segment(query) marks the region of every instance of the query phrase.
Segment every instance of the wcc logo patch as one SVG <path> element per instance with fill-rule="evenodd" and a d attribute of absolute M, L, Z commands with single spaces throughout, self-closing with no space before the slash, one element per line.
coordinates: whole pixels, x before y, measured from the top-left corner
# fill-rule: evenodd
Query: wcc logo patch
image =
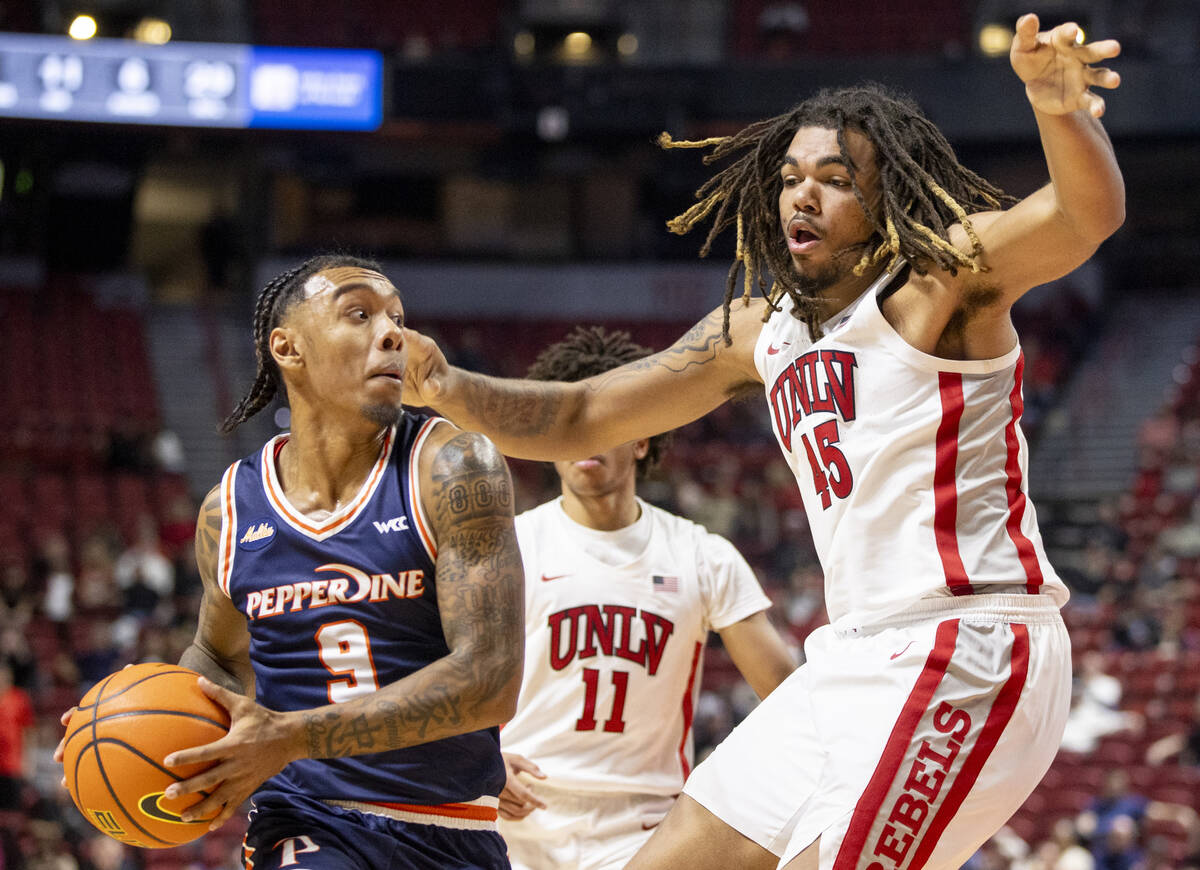
<path fill-rule="evenodd" d="M 276 527 L 269 519 L 263 518 L 250 523 L 241 530 L 238 540 L 238 547 L 247 550 L 257 550 L 265 547 L 272 543 L 276 535 Z"/>

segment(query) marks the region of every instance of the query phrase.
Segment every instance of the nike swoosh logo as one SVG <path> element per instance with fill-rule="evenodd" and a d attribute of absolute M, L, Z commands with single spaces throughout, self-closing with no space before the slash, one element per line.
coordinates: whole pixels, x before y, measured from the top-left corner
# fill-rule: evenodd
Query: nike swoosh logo
<path fill-rule="evenodd" d="M 781 346 L 777 347 L 772 344 L 768 346 L 767 351 L 766 351 L 768 355 L 774 355 L 779 353 L 783 347 L 789 346 L 791 342 L 783 342 Z"/>
<path fill-rule="evenodd" d="M 543 574 L 541 577 L 542 582 L 549 582 L 569 576 L 569 574 L 558 575 L 552 576 L 547 576 Z"/>
<path fill-rule="evenodd" d="M 908 648 L 912 646 L 913 642 L 911 640 L 901 651 L 894 654 L 890 656 L 890 660 L 895 660 L 905 652 L 906 652 Z"/>
<path fill-rule="evenodd" d="M 190 822 L 185 822 L 180 815 L 162 807 L 160 802 L 165 795 L 161 792 L 144 795 L 139 802 L 139 809 L 147 816 L 156 820 L 181 824 L 188 824 L 197 825 L 208 824 L 212 819 L 203 819 Z"/>
<path fill-rule="evenodd" d="M 642 826 L 642 830 L 651 830 L 657 827 L 661 822 L 656 822 L 652 824 L 647 824 L 643 821 Z"/>

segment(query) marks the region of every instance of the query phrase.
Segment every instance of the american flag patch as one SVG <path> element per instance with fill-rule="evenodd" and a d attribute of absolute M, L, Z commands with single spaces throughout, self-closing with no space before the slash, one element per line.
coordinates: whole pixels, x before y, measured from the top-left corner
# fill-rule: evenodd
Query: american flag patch
<path fill-rule="evenodd" d="M 674 592 L 678 592 L 678 577 L 667 575 L 652 575 L 652 584 L 655 591 Z"/>

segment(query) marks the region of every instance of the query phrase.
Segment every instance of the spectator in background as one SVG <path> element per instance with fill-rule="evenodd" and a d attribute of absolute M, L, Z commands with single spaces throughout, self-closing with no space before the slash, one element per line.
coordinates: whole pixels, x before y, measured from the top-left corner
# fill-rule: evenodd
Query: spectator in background
<path fill-rule="evenodd" d="M 164 556 L 176 561 L 175 572 L 179 570 L 180 564 L 194 564 L 194 553 L 180 554 L 193 543 L 195 531 L 197 506 L 189 496 L 182 493 L 170 499 L 166 506 L 161 526 L 158 530 L 159 542 Z"/>
<path fill-rule="evenodd" d="M 79 870 L 79 864 L 72 854 L 69 846 L 65 839 L 63 827 L 57 820 L 34 819 L 29 824 L 29 830 L 33 840 L 33 852 L 25 863 L 26 870 Z"/>
<path fill-rule="evenodd" d="M 1121 814 L 1113 817 L 1105 834 L 1093 840 L 1092 853 L 1096 870 L 1139 870 L 1144 866 L 1145 856 L 1139 842 L 1140 838 L 1139 824 L 1130 816 Z"/>
<path fill-rule="evenodd" d="M 1160 765 L 1172 759 L 1183 765 L 1200 766 L 1200 694 L 1194 700 L 1191 723 L 1186 729 L 1174 734 L 1167 735 L 1151 743 L 1146 752 L 1146 762 L 1153 765 Z"/>
<path fill-rule="evenodd" d="M 22 689 L 14 685 L 12 669 L 5 662 L 0 662 L 0 810 L 16 810 L 22 806 L 22 791 L 26 778 L 25 735 L 34 725 L 33 707 L 29 695 Z"/>
<path fill-rule="evenodd" d="M 1076 826 L 1081 835 L 1089 841 L 1097 870 L 1131 870 L 1139 866 L 1142 856 L 1139 840 L 1141 826 L 1146 821 L 1172 821 L 1187 831 L 1195 830 L 1197 823 L 1197 814 L 1191 807 L 1176 803 L 1153 800 L 1131 789 L 1129 773 L 1120 767 L 1108 770 L 1102 784 L 1102 791 L 1076 820 Z"/>
<path fill-rule="evenodd" d="M 4 565 L 0 577 L 0 613 L 5 625 L 21 626 L 25 624 L 32 613 L 33 605 L 29 592 L 29 577 L 24 565 L 20 562 L 13 560 Z"/>
<path fill-rule="evenodd" d="M 138 518 L 135 542 L 119 556 L 114 567 L 114 576 L 118 587 L 124 594 L 128 606 L 136 610 L 152 611 L 159 600 L 173 595 L 175 582 L 173 565 L 163 553 L 155 520 L 150 514 L 144 514 Z"/>
<path fill-rule="evenodd" d="M 1052 828 L 1051 839 L 1047 842 L 1052 849 L 1047 856 L 1050 860 L 1044 865 L 1047 870 L 1094 870 L 1095 860 L 1091 853 L 1085 846 L 1073 819 L 1067 818 L 1059 818 Z"/>
<path fill-rule="evenodd" d="M 113 636 L 113 622 L 105 619 L 97 619 L 90 622 L 83 630 L 86 636 L 76 641 L 75 661 L 84 687 L 88 688 L 115 670 L 119 663 L 120 652 Z"/>
<path fill-rule="evenodd" d="M 78 616 L 91 617 L 114 616 L 118 611 L 117 603 L 120 599 L 114 576 L 113 554 L 107 541 L 102 535 L 91 535 L 83 542 L 79 551 L 79 572 L 76 579 L 75 603 Z"/>
<path fill-rule="evenodd" d="M 73 615 L 76 583 L 71 564 L 70 547 L 65 537 L 60 533 L 54 533 L 43 540 L 40 545 L 38 559 L 45 574 L 44 587 L 45 591 L 42 598 L 42 612 L 52 621 L 60 624 L 68 622 Z"/>
<path fill-rule="evenodd" d="M 1121 712 L 1118 708 L 1122 692 L 1121 684 L 1116 678 L 1102 671 L 1102 656 L 1096 652 L 1089 652 L 1083 656 L 1079 672 L 1073 684 L 1073 701 L 1060 748 L 1068 752 L 1085 753 L 1093 751 L 1102 737 L 1125 730 L 1140 730 L 1144 724 L 1143 716 L 1133 712 Z"/>

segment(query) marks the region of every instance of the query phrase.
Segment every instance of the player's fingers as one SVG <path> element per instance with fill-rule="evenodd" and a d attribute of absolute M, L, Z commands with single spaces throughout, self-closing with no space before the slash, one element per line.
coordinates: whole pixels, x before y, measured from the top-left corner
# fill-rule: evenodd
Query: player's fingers
<path fill-rule="evenodd" d="M 1084 63 L 1091 64 L 1116 57 L 1120 54 L 1121 48 L 1120 43 L 1113 39 L 1107 39 L 1081 45 L 1077 47 L 1076 54 Z"/>
<path fill-rule="evenodd" d="M 537 808 L 546 808 L 546 803 L 524 785 L 517 783 L 512 787 L 513 797 L 522 803 L 530 805 Z"/>
<path fill-rule="evenodd" d="M 1105 103 L 1104 99 L 1090 92 L 1085 92 L 1082 97 L 1085 109 L 1094 117 L 1098 118 L 1102 117 L 1105 111 Z"/>
<path fill-rule="evenodd" d="M 546 775 L 541 770 L 539 766 L 528 758 L 516 754 L 509 756 L 510 762 L 515 771 L 528 773 L 540 779 L 545 779 Z"/>
<path fill-rule="evenodd" d="M 1111 69 L 1103 68 L 1089 68 L 1084 75 L 1088 85 L 1112 89 L 1118 87 L 1120 83 L 1120 75 Z"/>
<path fill-rule="evenodd" d="M 524 816 L 528 812 L 520 802 L 512 800 L 505 800 L 502 795 L 498 808 L 499 815 L 502 819 L 511 820 L 518 820 Z"/>
<path fill-rule="evenodd" d="M 1029 51 L 1036 48 L 1039 25 L 1039 21 L 1036 14 L 1029 13 L 1020 17 L 1016 24 L 1013 45 L 1014 50 L 1021 51 Z"/>
<path fill-rule="evenodd" d="M 240 801 L 236 802 L 231 801 L 226 803 L 224 809 L 213 819 L 208 828 L 210 832 L 216 830 L 225 824 L 237 810 L 241 803 Z"/>
<path fill-rule="evenodd" d="M 171 784 L 165 791 L 167 798 L 175 798 L 181 795 L 202 791 L 211 791 L 227 779 L 234 771 L 234 767 L 230 763 L 216 765 L 192 777 Z"/>
<path fill-rule="evenodd" d="M 235 746 L 240 742 L 229 733 L 221 738 L 210 743 L 174 752 L 169 755 L 163 760 L 163 764 L 173 768 L 220 759 L 226 756 L 231 746 Z"/>
<path fill-rule="evenodd" d="M 248 699 L 221 686 L 201 675 L 198 680 L 198 684 L 204 694 L 224 707 L 232 714 L 239 703 Z"/>
<path fill-rule="evenodd" d="M 63 713 L 60 719 L 60 723 L 65 726 L 68 725 L 70 719 L 78 709 L 77 707 L 72 707 Z"/>
<path fill-rule="evenodd" d="M 1049 38 L 1052 45 L 1060 51 L 1071 51 L 1080 45 L 1081 30 L 1075 22 L 1068 22 L 1057 26 L 1049 32 Z"/>

